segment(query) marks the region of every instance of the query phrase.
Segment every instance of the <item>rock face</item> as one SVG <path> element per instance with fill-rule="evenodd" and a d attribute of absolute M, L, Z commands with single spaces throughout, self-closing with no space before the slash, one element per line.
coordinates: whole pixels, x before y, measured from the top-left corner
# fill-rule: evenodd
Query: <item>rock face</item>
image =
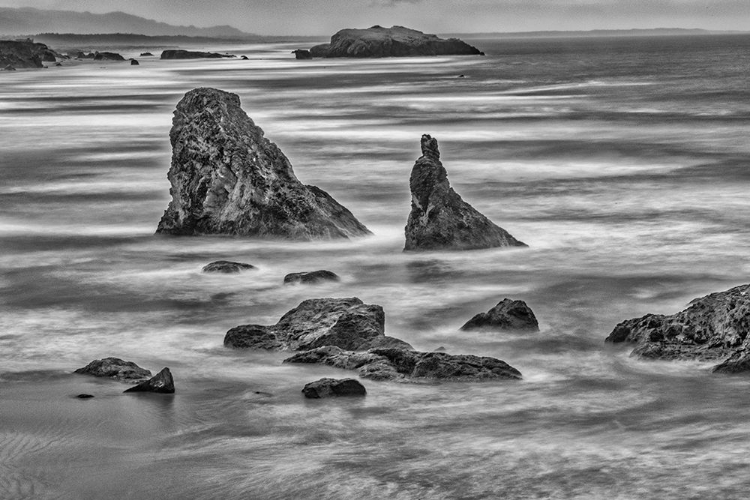
<path fill-rule="evenodd" d="M 355 352 L 343 350 L 337 347 L 326 346 L 296 354 L 283 362 L 292 363 L 319 363 L 338 368 L 358 371 L 360 377 L 378 380 L 394 380 L 407 381 L 425 379 L 464 381 L 473 381 L 497 379 L 522 379 L 521 373 L 503 361 L 494 358 L 469 355 L 452 355 L 440 352 L 427 353 L 394 348 L 378 348 L 363 352 Z"/>
<path fill-rule="evenodd" d="M 310 51 L 305 49 L 298 49 L 291 52 L 295 55 L 296 59 L 301 60 L 307 60 L 312 59 L 312 55 Z"/>
<path fill-rule="evenodd" d="M 354 379 L 340 379 L 324 378 L 317 381 L 306 384 L 302 391 L 306 398 L 316 399 L 320 398 L 333 397 L 362 396 L 366 396 L 366 389 L 360 382 Z"/>
<path fill-rule="evenodd" d="M 75 370 L 75 373 L 91 375 L 99 377 L 108 377 L 128 381 L 140 380 L 148 378 L 152 375 L 150 371 L 140 367 L 134 363 L 117 358 L 110 357 L 92 361 L 87 366 Z"/>
<path fill-rule="evenodd" d="M 417 56 L 454 55 L 484 55 L 480 50 L 456 38 L 442 39 L 436 36 L 400 26 L 385 28 L 377 25 L 367 29 L 344 29 L 333 35 L 330 43 L 315 46 L 310 49 L 312 57 L 345 57 L 368 58 Z"/>
<path fill-rule="evenodd" d="M 318 270 L 318 271 L 294 273 L 290 273 L 284 277 L 284 284 L 314 284 L 326 281 L 340 281 L 340 277 L 331 271 L 323 270 Z"/>
<path fill-rule="evenodd" d="M 223 273 L 228 274 L 235 273 L 256 268 L 250 264 L 228 261 L 221 260 L 210 263 L 202 268 L 202 272 L 209 273 Z"/>
<path fill-rule="evenodd" d="M 177 106 L 170 135 L 173 152 L 169 176 L 172 199 L 157 228 L 157 232 L 178 235 L 220 234 L 305 240 L 353 237 L 371 234 L 350 212 L 322 190 L 314 186 L 305 186 L 296 177 L 289 161 L 276 145 L 264 137 L 264 132 L 242 111 L 238 95 L 211 88 L 200 88 L 188 92 Z"/>
<path fill-rule="evenodd" d="M 725 359 L 723 363 L 715 367 L 715 371 L 724 372 L 742 371 L 748 367 L 747 354 L 750 350 L 750 285 L 742 285 L 723 292 L 714 293 L 692 301 L 687 309 L 670 316 L 651 314 L 622 322 L 616 326 L 605 341 L 615 343 L 626 342 L 636 344 L 631 355 L 654 359 L 675 360 L 701 360 L 705 361 Z"/>
<path fill-rule="evenodd" d="M 484 329 L 504 331 L 539 331 L 538 322 L 533 312 L 524 301 L 505 298 L 486 313 L 481 313 L 476 315 L 460 328 L 465 331 L 472 330 Z"/>
<path fill-rule="evenodd" d="M 30 39 L 22 41 L 0 40 L 0 67 L 4 67 L 7 71 L 9 66 L 14 69 L 21 68 L 43 68 L 43 62 L 55 62 L 57 57 L 62 57 L 43 43 L 35 43 Z"/>
<path fill-rule="evenodd" d="M 405 251 L 454 250 L 464 250 L 497 247 L 526 246 L 480 213 L 462 199 L 451 187 L 447 177 L 447 173 L 440 160 L 437 140 L 428 135 L 423 135 L 421 141 L 422 156 L 417 160 L 411 172 L 410 185 L 412 197 L 410 213 L 405 230 L 406 236 Z"/>
<path fill-rule="evenodd" d="M 375 347 L 395 347 L 403 349 L 412 349 L 409 344 L 401 340 L 384 335 L 385 314 L 381 306 L 365 304 L 358 298 L 324 298 L 306 300 L 283 316 L 275 326 L 242 325 L 229 330 L 224 339 L 224 346 L 235 348 L 248 348 L 272 350 L 306 350 L 324 346 L 336 346 L 352 351 L 369 349 Z"/>
<path fill-rule="evenodd" d="M 190 51 L 178 49 L 172 49 L 168 50 L 164 50 L 161 54 L 160 59 L 186 59 L 209 58 L 229 58 L 234 56 L 228 55 L 223 55 L 218 53 L 195 51 Z"/>
<path fill-rule="evenodd" d="M 143 392 L 166 393 L 170 394 L 175 392 L 174 380 L 170 371 L 169 368 L 165 367 L 154 377 L 128 389 L 124 391 L 125 393 L 132 392 Z"/>

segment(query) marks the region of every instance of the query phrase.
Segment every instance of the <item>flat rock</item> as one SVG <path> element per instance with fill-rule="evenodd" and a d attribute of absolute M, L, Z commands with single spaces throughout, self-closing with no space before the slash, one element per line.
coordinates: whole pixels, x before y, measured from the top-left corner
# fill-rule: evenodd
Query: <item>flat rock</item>
<path fill-rule="evenodd" d="M 149 52 L 145 52 L 140 54 L 140 57 L 144 57 L 153 56 L 153 54 Z"/>
<path fill-rule="evenodd" d="M 220 260 L 208 264 L 202 268 L 202 272 L 209 273 L 222 273 L 226 274 L 237 273 L 247 270 L 255 269 L 255 266 L 245 263 L 236 262 L 230 261 Z"/>
<path fill-rule="evenodd" d="M 489 330 L 508 331 L 539 331 L 538 322 L 533 312 L 524 301 L 505 298 L 486 313 L 479 313 L 472 318 L 460 328 L 462 331 L 485 329 Z"/>
<path fill-rule="evenodd" d="M 385 314 L 381 306 L 364 304 L 360 299 L 356 298 L 326 298 L 305 300 L 300 305 L 283 315 L 277 324 L 269 326 L 251 324 L 238 326 L 229 330 L 224 339 L 224 346 L 235 348 L 247 348 L 273 350 L 306 350 L 330 345 L 353 351 L 369 349 L 375 347 L 399 347 L 405 349 L 412 349 L 409 344 L 399 339 L 385 336 L 384 331 Z"/>
<path fill-rule="evenodd" d="M 405 230 L 406 242 L 404 251 L 462 250 L 498 247 L 527 246 L 496 225 L 466 202 L 452 189 L 447 178 L 447 173 L 440 160 L 437 140 L 428 135 L 423 135 L 421 139 L 422 156 L 417 160 L 412 170 L 410 180 L 410 188 L 412 196 L 411 209 Z"/>
<path fill-rule="evenodd" d="M 195 51 L 191 51 L 179 49 L 171 49 L 165 50 L 161 53 L 160 59 L 187 59 L 210 58 L 216 59 L 221 58 L 229 58 L 234 56 L 210 52 Z"/>
<path fill-rule="evenodd" d="M 521 373 L 503 361 L 494 358 L 469 355 L 453 355 L 441 352 L 419 352 L 396 348 L 377 348 L 362 352 L 347 351 L 333 346 L 325 346 L 296 354 L 283 361 L 287 363 L 317 363 L 348 370 L 357 370 L 360 377 L 378 380 L 415 381 L 426 380 L 475 381 L 499 379 L 522 379 Z"/>
<path fill-rule="evenodd" d="M 305 397 L 313 399 L 331 397 L 366 396 L 366 389 L 360 382 L 354 379 L 340 379 L 324 378 L 317 381 L 306 384 L 302 391 Z"/>
<path fill-rule="evenodd" d="M 294 273 L 287 274 L 284 278 L 284 284 L 314 284 L 326 281 L 340 281 L 340 277 L 331 271 L 323 270 L 318 270 L 318 271 Z"/>
<path fill-rule="evenodd" d="M 143 392 L 166 393 L 174 393 L 175 391 L 174 381 L 169 368 L 165 367 L 156 375 L 150 379 L 132 387 L 124 391 L 125 393 L 132 392 Z"/>
<path fill-rule="evenodd" d="M 112 357 L 91 361 L 87 366 L 77 369 L 74 373 L 91 375 L 99 377 L 108 377 L 128 381 L 141 380 L 151 377 L 151 372 L 136 365 L 135 363 Z"/>
<path fill-rule="evenodd" d="M 168 175 L 172 199 L 157 228 L 157 232 L 176 235 L 195 235 L 216 234 L 308 240 L 356 237 L 371 234 L 351 213 L 324 191 L 314 186 L 303 185 L 295 176 L 290 162 L 276 145 L 264 137 L 264 132 L 242 111 L 238 95 L 211 88 L 200 88 L 188 92 L 176 107 L 170 137 L 173 149 L 172 162 Z"/>

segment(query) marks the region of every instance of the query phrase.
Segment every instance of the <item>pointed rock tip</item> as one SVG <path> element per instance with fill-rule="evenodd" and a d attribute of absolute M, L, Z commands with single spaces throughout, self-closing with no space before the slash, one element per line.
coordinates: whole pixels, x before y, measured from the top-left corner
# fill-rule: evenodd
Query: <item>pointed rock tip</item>
<path fill-rule="evenodd" d="M 421 140 L 421 145 L 422 155 L 428 157 L 436 159 L 440 158 L 437 139 L 433 138 L 428 134 L 423 134 Z"/>

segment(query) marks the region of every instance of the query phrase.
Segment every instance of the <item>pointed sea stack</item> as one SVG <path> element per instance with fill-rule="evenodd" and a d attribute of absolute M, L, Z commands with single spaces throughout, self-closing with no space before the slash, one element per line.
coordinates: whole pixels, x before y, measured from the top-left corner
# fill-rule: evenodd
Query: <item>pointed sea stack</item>
<path fill-rule="evenodd" d="M 157 228 L 157 232 L 176 235 L 197 235 L 216 234 L 308 240 L 355 237 L 371 234 L 351 213 L 324 191 L 314 186 L 303 185 L 296 177 L 288 159 L 274 143 L 265 138 L 263 130 L 255 124 L 240 107 L 238 95 L 211 88 L 199 88 L 188 92 L 178 104 L 174 115 L 170 138 L 173 149 L 172 162 L 168 175 L 172 199 Z"/>
<path fill-rule="evenodd" d="M 440 160 L 437 140 L 426 134 L 421 139 L 422 156 L 415 162 L 410 179 L 410 187 L 412 195 L 411 210 L 405 230 L 406 240 L 404 251 L 461 250 L 517 246 L 527 246 L 496 225 L 466 202 L 452 189 L 447 178 L 447 173 Z"/>

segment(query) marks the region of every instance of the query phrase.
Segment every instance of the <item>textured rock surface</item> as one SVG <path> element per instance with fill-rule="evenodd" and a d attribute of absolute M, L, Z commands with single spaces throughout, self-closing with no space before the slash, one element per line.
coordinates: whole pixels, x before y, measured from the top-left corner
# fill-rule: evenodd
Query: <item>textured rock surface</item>
<path fill-rule="evenodd" d="M 330 271 L 324 270 L 318 270 L 318 271 L 294 273 L 287 274 L 284 278 L 284 284 L 295 284 L 299 283 L 304 284 L 313 284 L 328 281 L 339 281 L 340 279 L 338 275 Z"/>
<path fill-rule="evenodd" d="M 188 92 L 177 106 L 170 135 L 173 151 L 171 167 L 168 174 L 172 199 L 158 226 L 157 232 L 182 235 L 219 234 L 286 238 L 303 240 L 341 238 L 371 234 L 350 212 L 322 190 L 314 186 L 305 186 L 296 177 L 289 161 L 275 144 L 268 140 L 242 109 L 237 95 L 210 88 L 200 88 Z"/>
<path fill-rule="evenodd" d="M 336 346 L 349 350 L 363 350 L 375 347 L 397 347 L 405 349 L 412 349 L 410 345 L 398 339 L 384 336 L 385 314 L 381 306 L 365 304 L 358 298 L 324 298 L 306 300 L 283 316 L 275 326 L 241 325 L 228 331 L 223 342 L 226 347 L 277 350 L 306 350 L 329 345 Z"/>
<path fill-rule="evenodd" d="M 522 379 L 521 373 L 503 361 L 494 358 L 469 355 L 454 355 L 438 352 L 420 352 L 394 348 L 378 348 L 363 352 L 346 351 L 337 347 L 326 346 L 297 354 L 283 361 L 290 363 L 319 363 L 338 368 L 358 371 L 360 377 L 378 380 L 404 380 L 434 379 L 460 381 L 474 381 L 496 379 Z"/>
<path fill-rule="evenodd" d="M 654 359 L 677 360 L 718 360 L 729 358 L 716 367 L 716 371 L 724 372 L 739 371 L 745 364 L 744 353 L 750 350 L 750 285 L 742 285 L 723 292 L 714 293 L 692 301 L 687 309 L 670 316 L 649 314 L 645 316 L 621 322 L 606 339 L 607 342 L 619 343 L 623 342 L 634 343 L 635 347 L 631 355 Z"/>
<path fill-rule="evenodd" d="M 400 26 L 385 28 L 377 25 L 367 29 L 344 29 L 333 35 L 329 44 L 318 45 L 310 49 L 311 55 L 315 57 L 353 57 L 364 58 L 447 55 L 484 55 L 478 49 L 456 38 L 442 39 L 436 36 Z"/>
<path fill-rule="evenodd" d="M 46 45 L 41 43 L 35 43 L 31 40 L 20 41 L 0 40 L 0 66 L 8 70 L 9 65 L 12 69 L 23 68 L 43 68 L 43 62 L 54 62 L 60 55 L 51 49 Z"/>
<path fill-rule="evenodd" d="M 713 367 L 712 371 L 716 373 L 735 374 L 745 372 L 750 372 L 750 352 L 745 350 L 740 350 L 731 355 L 731 356 L 721 363 Z"/>
<path fill-rule="evenodd" d="M 255 267 L 249 264 L 230 261 L 219 260 L 208 264 L 202 268 L 202 272 L 209 273 L 223 273 L 227 274 L 236 273 L 247 270 L 254 269 Z"/>
<path fill-rule="evenodd" d="M 331 397 L 354 396 L 366 396 L 366 389 L 360 382 L 354 379 L 340 379 L 324 378 L 317 381 L 306 384 L 302 391 L 305 397 L 313 399 Z"/>
<path fill-rule="evenodd" d="M 143 382 L 124 391 L 125 392 L 144 392 L 167 393 L 174 393 L 175 391 L 174 381 L 169 368 L 165 367 L 156 375 L 152 378 Z"/>
<path fill-rule="evenodd" d="M 461 327 L 463 331 L 482 329 L 517 331 L 539 331 L 538 322 L 533 312 L 524 301 L 505 298 L 486 313 L 477 314 Z"/>
<path fill-rule="evenodd" d="M 151 377 L 151 372 L 136 365 L 135 363 L 112 357 L 109 357 L 98 360 L 94 360 L 86 366 L 75 370 L 75 373 L 92 375 L 99 377 L 108 377 L 123 380 L 141 380 Z"/>
<path fill-rule="evenodd" d="M 452 189 L 447 178 L 447 173 L 440 160 L 437 140 L 428 135 L 423 135 L 421 141 L 422 156 L 417 160 L 411 173 L 410 186 L 412 196 L 411 209 L 405 230 L 406 236 L 405 251 L 444 250 L 459 250 L 515 246 L 527 246 L 496 225 L 466 202 Z"/>
<path fill-rule="evenodd" d="M 233 56 L 210 52 L 192 51 L 177 49 L 170 49 L 168 50 L 164 50 L 161 54 L 160 59 L 186 59 L 209 58 L 228 58 Z"/>

